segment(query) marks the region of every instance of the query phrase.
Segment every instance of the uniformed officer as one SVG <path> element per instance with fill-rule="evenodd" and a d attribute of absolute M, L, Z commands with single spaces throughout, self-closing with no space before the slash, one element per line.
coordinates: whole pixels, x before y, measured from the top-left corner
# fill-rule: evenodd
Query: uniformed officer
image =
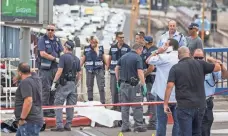
<path fill-rule="evenodd" d="M 172 20 L 168 22 L 168 28 L 169 30 L 162 34 L 158 43 L 157 42 L 157 47 L 161 47 L 166 43 L 169 38 L 172 38 L 178 41 L 180 47 L 181 46 L 186 46 L 187 44 L 187 42 L 185 36 L 181 33 L 177 31 L 176 22 L 177 21 Z"/>
<path fill-rule="evenodd" d="M 147 95 L 147 90 L 144 77 L 143 67 L 143 63 L 142 59 L 140 55 L 141 55 L 143 49 L 143 45 L 137 43 L 133 45 L 132 50 L 132 51 L 126 54 L 120 58 L 117 65 L 115 69 L 116 74 L 116 78 L 118 82 L 118 85 L 120 81 L 120 100 L 122 103 L 141 102 L 142 102 L 142 98 Z M 134 106 L 132 107 L 135 125 L 134 123 L 134 131 L 139 132 L 144 132 L 147 130 L 144 126 L 143 121 L 143 110 L 142 106 Z M 130 106 L 122 106 L 121 108 L 122 120 L 122 132 L 129 132 L 131 131 L 129 121 L 129 110 Z M 143 87 L 143 92 L 141 91 L 141 87 Z M 121 69 L 120 74 L 119 73 L 119 69 Z"/>
<path fill-rule="evenodd" d="M 81 67 L 84 63 L 85 64 L 86 72 L 86 82 L 88 95 L 88 99 L 89 101 L 93 101 L 93 93 L 94 79 L 96 75 L 97 83 L 100 95 L 100 101 L 103 105 L 105 102 L 105 89 L 104 91 L 105 83 L 105 77 L 104 79 L 105 73 L 104 67 L 105 63 L 105 59 L 104 50 L 103 46 L 99 46 L 98 44 L 99 40 L 95 36 L 91 36 L 89 39 L 90 45 L 85 47 L 84 50 L 84 54 L 82 58 L 81 59 Z"/>
<path fill-rule="evenodd" d="M 155 67 L 152 65 L 148 65 L 146 62 L 147 58 L 154 52 L 158 49 L 157 48 L 153 43 L 153 38 L 150 36 L 145 36 L 144 38 L 145 42 L 145 46 L 143 47 L 143 51 L 141 55 L 142 59 L 143 59 L 143 63 L 144 75 L 146 79 L 145 82 L 146 82 L 147 90 L 149 90 L 147 94 L 147 101 L 151 102 L 154 101 L 155 101 L 155 96 L 152 95 L 150 90 L 152 89 L 152 86 L 154 82 L 155 78 Z M 152 118 L 150 118 L 148 127 L 147 128 L 151 130 L 155 130 L 156 128 L 156 107 L 154 106 L 150 106 L 149 104 L 147 114 L 152 115 Z"/>
<path fill-rule="evenodd" d="M 51 91 L 56 91 L 55 99 L 54 104 L 58 106 L 63 105 L 66 99 L 66 105 L 76 105 L 77 101 L 77 96 L 76 83 L 80 78 L 80 70 L 81 72 L 80 62 L 79 58 L 73 55 L 72 52 L 75 45 L 74 45 L 73 41 L 67 41 L 64 45 L 64 53 L 60 58 L 58 69 L 55 76 L 51 89 Z M 50 130 L 53 131 L 62 131 L 66 130 L 67 131 L 71 131 L 71 127 L 72 121 L 74 114 L 74 108 L 67 108 L 66 111 L 67 118 L 66 119 L 66 123 L 63 127 L 63 124 L 62 109 L 56 109 L 55 114 L 56 112 L 56 128 Z M 56 85 L 58 81 L 57 91 L 56 89 Z"/>
<path fill-rule="evenodd" d="M 43 36 L 39 38 L 38 43 L 38 58 L 37 58 L 39 73 L 40 78 L 41 76 L 43 88 L 42 95 L 42 101 L 43 105 L 53 105 L 54 103 L 54 95 L 56 95 L 52 92 L 50 92 L 52 82 L 55 74 L 57 70 L 57 64 L 59 63 L 59 59 L 60 55 L 63 50 L 63 48 L 59 39 L 54 34 L 55 30 L 55 26 L 53 25 L 48 25 L 46 31 L 47 29 L 47 33 Z M 54 110 L 44 110 L 44 116 L 53 117 L 54 115 Z"/>
<path fill-rule="evenodd" d="M 117 43 L 110 48 L 109 53 L 108 65 L 110 72 L 110 86 L 112 97 L 112 103 L 117 103 L 119 102 L 118 93 L 119 88 L 117 88 L 115 72 L 115 68 L 119 59 L 125 54 L 131 50 L 129 46 L 128 45 L 124 43 L 124 37 L 123 32 L 116 32 L 116 37 Z M 114 107 L 112 108 L 114 109 L 118 109 L 120 108 Z"/>
<path fill-rule="evenodd" d="M 207 57 L 207 61 L 210 63 L 214 63 L 218 62 L 221 63 L 221 68 L 222 70 L 218 72 L 213 72 L 205 75 L 204 88 L 205 86 L 206 101 L 207 105 L 203 119 L 202 124 L 202 136 L 210 136 L 210 133 L 212 125 L 214 120 L 213 111 L 214 104 L 213 100 L 214 98 L 213 96 L 215 92 L 216 84 L 217 84 L 219 80 L 224 79 L 228 77 L 226 68 L 224 66 L 220 60 L 217 60 L 213 58 L 209 57 Z M 193 54 L 194 59 L 203 60 L 204 58 L 204 53 L 202 49 L 196 49 Z"/>

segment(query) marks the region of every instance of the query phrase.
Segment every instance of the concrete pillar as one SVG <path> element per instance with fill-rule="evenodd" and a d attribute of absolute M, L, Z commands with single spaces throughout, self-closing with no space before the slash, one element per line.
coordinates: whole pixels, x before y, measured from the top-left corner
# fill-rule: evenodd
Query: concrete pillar
<path fill-rule="evenodd" d="M 30 29 L 29 27 L 21 27 L 20 30 L 20 62 L 25 62 L 29 64 L 30 64 L 30 44 L 31 42 Z"/>

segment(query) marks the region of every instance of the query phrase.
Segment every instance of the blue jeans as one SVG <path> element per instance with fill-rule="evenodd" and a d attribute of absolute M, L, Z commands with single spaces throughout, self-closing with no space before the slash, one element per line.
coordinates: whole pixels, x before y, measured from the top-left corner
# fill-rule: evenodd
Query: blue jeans
<path fill-rule="evenodd" d="M 205 110 L 205 108 L 190 109 L 184 108 L 177 108 L 177 114 L 178 120 L 180 127 L 181 136 L 201 136 L 201 131 L 202 121 L 204 116 Z"/>
<path fill-rule="evenodd" d="M 164 109 L 163 104 L 159 104 L 158 106 L 157 104 L 157 113 L 156 111 L 157 119 L 157 124 L 156 128 L 157 132 L 156 131 L 156 136 L 166 136 L 166 132 L 167 120 L 167 115 L 164 111 Z M 179 136 L 180 132 L 179 134 L 179 126 L 177 118 L 176 109 L 176 104 L 169 104 L 169 107 L 172 113 L 173 118 L 174 122 L 174 123 L 172 131 L 172 136 Z M 157 101 L 164 101 L 158 96 L 156 97 Z"/>
<path fill-rule="evenodd" d="M 19 126 L 19 128 L 17 130 L 16 136 L 39 136 L 39 133 L 42 126 L 38 124 L 28 123 L 25 124 L 21 126 Z"/>

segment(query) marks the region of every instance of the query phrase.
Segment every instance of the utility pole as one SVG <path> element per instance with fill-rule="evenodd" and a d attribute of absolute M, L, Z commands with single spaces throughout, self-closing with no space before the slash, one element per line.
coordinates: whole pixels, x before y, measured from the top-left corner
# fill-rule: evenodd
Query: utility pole
<path fill-rule="evenodd" d="M 136 14 L 136 9 L 137 11 L 136 6 L 137 0 L 132 0 L 132 7 L 131 12 L 130 25 L 130 41 L 132 41 L 133 37 L 133 32 L 135 23 L 137 22 L 135 20 L 136 16 L 135 18 Z"/>
<path fill-rule="evenodd" d="M 149 6 L 148 19 L 148 35 L 152 34 L 151 33 L 151 17 L 150 19 L 151 15 L 151 0 L 149 0 L 149 4 L 148 2 Z"/>
<path fill-rule="evenodd" d="M 205 14 L 204 16 L 205 8 L 205 0 L 202 0 L 203 4 L 202 9 L 202 19 L 201 32 L 201 37 L 203 45 L 204 48 L 204 18 Z"/>

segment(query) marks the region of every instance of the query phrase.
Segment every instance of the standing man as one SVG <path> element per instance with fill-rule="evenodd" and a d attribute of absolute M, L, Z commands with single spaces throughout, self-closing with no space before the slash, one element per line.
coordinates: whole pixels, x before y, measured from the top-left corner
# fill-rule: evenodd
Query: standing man
<path fill-rule="evenodd" d="M 142 45 L 146 44 L 144 42 L 145 33 L 141 31 L 137 33 L 136 32 L 135 38 L 135 42 L 137 43 L 144 44 Z"/>
<path fill-rule="evenodd" d="M 147 101 L 150 102 L 155 101 L 155 97 L 151 92 L 152 86 L 154 82 L 155 78 L 155 67 L 152 65 L 148 65 L 146 62 L 147 59 L 151 54 L 152 53 L 157 50 L 157 48 L 153 43 L 153 38 L 150 36 L 145 36 L 144 40 L 145 42 L 145 47 L 144 45 L 142 53 L 141 55 L 143 62 L 144 75 L 147 88 L 149 91 L 147 94 Z M 152 116 L 149 121 L 149 124 L 147 128 L 150 130 L 156 130 L 156 107 L 154 105 L 150 105 L 149 104 L 147 113 Z"/>
<path fill-rule="evenodd" d="M 206 73 L 204 84 L 206 96 L 206 103 L 207 105 L 203 119 L 202 126 L 202 136 L 210 136 L 211 127 L 213 123 L 214 118 L 213 113 L 213 105 L 214 107 L 213 99 L 214 99 L 213 95 L 215 92 L 215 90 L 216 84 L 219 82 L 217 81 L 226 78 L 228 78 L 227 73 L 226 75 L 227 71 L 226 69 L 223 65 L 219 60 L 214 59 L 210 57 L 210 59 L 208 56 L 207 60 L 208 62 L 213 63 L 219 62 L 221 64 L 221 68 L 222 70 L 218 72 L 214 72 L 207 74 Z M 203 60 L 204 58 L 204 53 L 202 49 L 196 49 L 193 55 L 194 59 L 199 60 Z"/>
<path fill-rule="evenodd" d="M 74 45 L 73 41 L 67 41 L 64 45 L 64 54 L 60 57 L 60 61 L 58 67 L 54 80 L 52 84 L 51 91 L 56 91 L 56 85 L 58 80 L 59 84 L 59 85 L 56 92 L 54 104 L 57 106 L 63 105 L 66 99 L 66 105 L 76 105 L 77 101 L 77 90 L 76 84 L 80 78 L 80 70 L 81 72 L 80 62 L 79 58 L 73 55 L 72 53 L 74 46 Z M 67 131 L 71 131 L 71 128 L 72 120 L 74 116 L 74 108 L 66 108 L 66 112 L 67 118 L 66 123 L 63 127 L 63 120 L 62 109 L 56 109 L 55 113 L 56 115 L 56 127 L 55 129 L 51 129 L 51 131 L 62 131 L 66 130 Z"/>
<path fill-rule="evenodd" d="M 159 52 L 155 53 L 158 55 L 153 56 L 153 54 L 147 59 L 147 63 L 152 65 L 156 65 L 156 74 L 155 81 L 152 88 L 151 92 L 156 95 L 156 100 L 159 101 L 163 101 L 164 99 L 165 90 L 167 83 L 169 72 L 172 66 L 178 63 L 179 59 L 178 58 L 178 52 L 177 52 L 179 45 L 178 46 L 178 41 L 174 39 L 168 39 L 168 40 L 165 47 L 165 52 Z M 167 116 L 165 112 L 164 113 L 164 108 L 161 104 L 156 106 L 157 110 L 156 108 L 157 114 L 156 112 L 157 118 L 157 129 L 156 127 L 157 132 L 156 136 L 166 136 Z M 174 122 L 172 133 L 172 136 L 179 136 L 179 125 L 177 119 L 176 108 L 176 104 L 169 104 L 169 107 L 172 113 L 173 118 Z M 175 93 L 174 92 L 171 96 L 170 101 L 176 101 L 175 97 Z"/>
<path fill-rule="evenodd" d="M 54 103 L 54 97 L 55 93 L 50 91 L 51 89 L 51 85 L 54 78 L 55 74 L 57 70 L 57 64 L 59 63 L 59 59 L 60 55 L 63 50 L 63 48 L 61 44 L 60 39 L 55 36 L 54 34 L 55 30 L 55 26 L 53 25 L 48 25 L 46 31 L 47 29 L 47 33 L 38 40 L 38 62 L 39 76 L 41 77 L 42 81 L 43 88 L 42 97 L 42 102 L 44 106 L 53 105 Z M 44 116 L 47 117 L 51 117 L 55 116 L 54 114 L 54 110 L 44 110 Z"/>
<path fill-rule="evenodd" d="M 15 109 L 14 113 L 16 118 L 17 121 L 18 119 L 18 129 L 16 135 L 17 136 L 39 136 L 39 134 L 40 130 L 43 125 L 42 101 L 41 96 L 42 84 L 40 78 L 35 74 L 32 75 L 30 70 L 30 66 L 26 63 L 20 63 L 18 66 L 18 79 L 20 82 L 15 95 Z"/>
<path fill-rule="evenodd" d="M 194 52 L 196 49 L 203 49 L 203 44 L 201 39 L 198 35 L 197 33 L 199 28 L 199 25 L 195 23 L 191 23 L 188 28 L 189 30 L 189 35 L 191 36 L 187 37 L 187 46 L 189 49 L 191 53 L 192 56 Z"/>
<path fill-rule="evenodd" d="M 177 64 L 172 67 L 169 73 L 168 83 L 167 83 L 165 96 L 164 103 L 164 112 L 169 113 L 170 109 L 168 103 L 173 88 L 175 85 L 175 89 L 177 104 L 177 117 L 180 128 L 180 132 L 181 136 L 190 136 L 194 135 L 201 136 L 201 130 L 202 122 L 205 111 L 206 105 L 206 101 L 205 90 L 204 85 L 205 75 L 212 72 L 216 72 L 221 70 L 220 63 L 212 64 L 201 60 L 197 60 L 190 58 L 190 50 L 186 47 L 180 47 L 178 50 L 178 56 L 180 60 Z"/>
<path fill-rule="evenodd" d="M 132 51 L 126 54 L 120 58 L 117 65 L 115 69 L 117 82 L 118 81 L 120 81 L 120 92 L 121 102 L 124 103 L 138 102 L 142 102 L 142 100 L 143 96 L 146 96 L 147 92 L 147 90 L 144 77 L 143 68 L 143 64 L 142 60 L 140 56 L 142 52 L 143 48 L 143 45 L 137 43 L 133 45 L 132 50 Z M 132 107 L 135 125 L 134 123 L 134 131 L 137 132 L 144 132 L 148 130 L 143 126 L 143 110 L 142 106 L 134 106 Z M 123 106 L 121 107 L 122 121 L 122 132 L 129 132 L 131 131 L 129 121 L 129 110 L 130 106 Z M 143 85 L 143 95 L 142 93 L 141 88 Z M 119 68 L 120 70 L 121 68 L 120 73 L 119 72 Z"/>
<path fill-rule="evenodd" d="M 100 102 L 103 104 L 105 104 L 105 89 L 104 91 L 105 83 L 105 66 L 104 68 L 105 63 L 105 59 L 104 50 L 103 46 L 99 46 L 98 43 L 99 42 L 97 38 L 98 37 L 92 36 L 87 40 L 90 42 L 90 45 L 85 47 L 84 50 L 84 54 L 82 58 L 81 59 L 81 67 L 85 62 L 86 74 L 86 82 L 87 86 L 88 98 L 89 101 L 93 101 L 93 93 L 94 79 L 96 75 L 97 83 L 100 95 Z"/>
<path fill-rule="evenodd" d="M 167 41 L 170 38 L 172 38 L 178 41 L 179 47 L 181 46 L 185 46 L 187 45 L 185 36 L 181 33 L 177 31 L 176 21 L 172 20 L 171 19 L 168 23 L 168 28 L 169 30 L 163 34 L 162 34 L 158 43 L 157 42 L 157 46 L 158 48 L 163 46 Z"/>
<path fill-rule="evenodd" d="M 117 82 L 115 74 L 115 68 L 119 59 L 125 54 L 131 50 L 129 46 L 128 45 L 124 43 L 124 37 L 123 32 L 117 32 L 116 35 L 117 43 L 115 45 L 111 46 L 109 53 L 108 67 L 110 70 L 110 86 L 112 97 L 112 103 L 117 103 L 119 102 L 119 98 L 118 92 L 119 94 L 119 89 L 117 85 Z M 113 109 L 118 110 L 118 107 L 114 107 Z"/>

